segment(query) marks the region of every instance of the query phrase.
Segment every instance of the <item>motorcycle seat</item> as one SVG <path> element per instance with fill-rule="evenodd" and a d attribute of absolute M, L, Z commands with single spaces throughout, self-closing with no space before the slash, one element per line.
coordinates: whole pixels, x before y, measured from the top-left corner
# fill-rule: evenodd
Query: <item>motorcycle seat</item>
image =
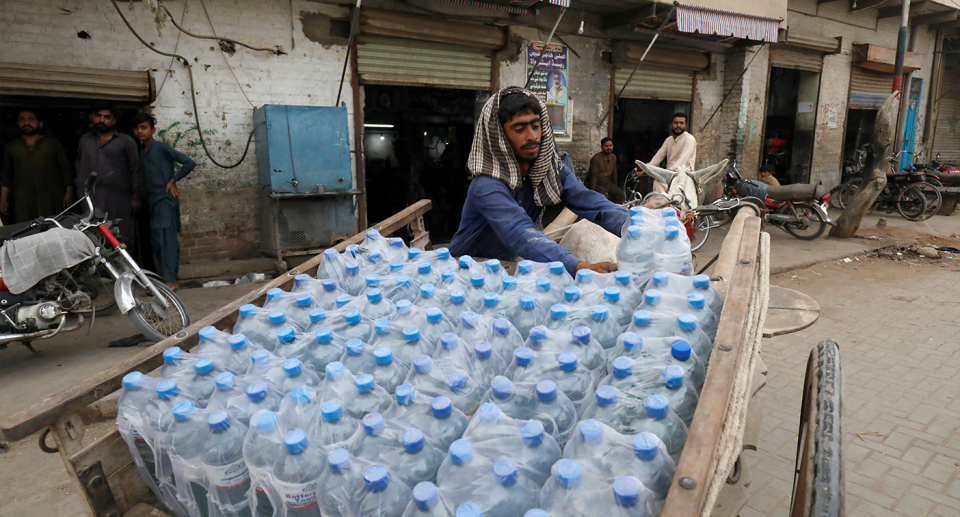
<path fill-rule="evenodd" d="M 15 233 L 31 225 L 35 221 L 29 221 L 21 223 L 17 223 L 0 227 L 0 244 L 12 238 Z M 17 236 L 17 238 L 35 233 L 40 229 Z"/>
<path fill-rule="evenodd" d="M 815 184 L 795 184 L 783 186 L 772 186 L 767 188 L 767 195 L 768 199 L 782 201 L 811 200 L 818 199 L 826 193 L 825 189 L 822 185 L 822 181 Z"/>

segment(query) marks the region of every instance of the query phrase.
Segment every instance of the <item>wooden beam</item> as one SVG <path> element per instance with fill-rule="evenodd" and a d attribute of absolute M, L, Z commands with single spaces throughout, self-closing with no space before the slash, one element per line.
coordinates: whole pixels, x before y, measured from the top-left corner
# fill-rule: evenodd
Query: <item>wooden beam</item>
<path fill-rule="evenodd" d="M 830 3 L 835 1 L 837 0 L 817 0 L 818 5 L 821 4 Z"/>
<path fill-rule="evenodd" d="M 619 27 L 636 25 L 645 20 L 656 16 L 656 3 L 646 6 L 603 16 L 603 28 L 606 29 Z"/>
<path fill-rule="evenodd" d="M 958 11 L 955 9 L 948 11 L 944 11 L 944 12 L 913 17 L 910 20 L 910 25 L 915 27 L 916 26 L 934 24 L 957 21 L 958 19 Z"/>
<path fill-rule="evenodd" d="M 871 8 L 877 7 L 881 5 L 885 7 L 901 6 L 900 0 L 893 0 L 893 3 L 889 0 L 852 0 L 851 5 L 850 12 L 856 12 Z"/>
<path fill-rule="evenodd" d="M 938 23 L 929 24 L 928 31 L 935 31 L 945 29 L 960 28 L 960 20 L 956 21 L 950 21 Z"/>
<path fill-rule="evenodd" d="M 878 10 L 878 19 L 900 17 L 902 13 L 902 6 L 894 6 L 892 7 L 883 7 Z M 909 11 L 910 11 L 910 17 L 915 16 L 927 9 L 928 0 L 918 0 L 911 3 Z"/>

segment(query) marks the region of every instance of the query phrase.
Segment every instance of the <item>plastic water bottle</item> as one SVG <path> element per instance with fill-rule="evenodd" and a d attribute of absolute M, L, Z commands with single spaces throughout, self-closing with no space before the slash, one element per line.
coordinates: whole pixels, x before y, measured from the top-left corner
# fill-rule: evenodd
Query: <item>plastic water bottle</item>
<path fill-rule="evenodd" d="M 351 303 L 355 299 L 348 294 L 339 294 L 336 299 L 336 308 L 340 309 Z M 348 310 L 352 308 L 356 308 L 356 306 L 352 306 L 347 309 Z"/>
<path fill-rule="evenodd" d="M 645 416 L 639 407 L 643 400 L 632 396 L 628 393 L 621 392 L 611 385 L 602 385 L 597 388 L 594 398 L 583 413 L 583 418 L 597 420 L 607 425 L 622 434 L 636 434 L 639 420 Z"/>
<path fill-rule="evenodd" d="M 215 378 L 224 370 L 215 366 L 213 360 L 208 357 L 200 357 L 193 364 L 193 375 L 188 375 L 183 378 L 180 384 L 185 390 L 197 396 L 203 405 L 208 400 L 215 390 Z"/>
<path fill-rule="evenodd" d="M 549 316 L 545 324 L 546 328 L 559 331 L 569 331 L 581 324 L 580 310 L 575 308 L 571 310 L 568 306 L 562 303 L 558 303 L 550 306 Z"/>
<path fill-rule="evenodd" d="M 422 250 L 418 248 L 414 247 L 408 249 L 406 254 L 402 259 L 407 263 L 417 265 L 421 260 Z"/>
<path fill-rule="evenodd" d="M 382 386 L 385 390 L 391 393 L 395 391 L 396 387 L 402 384 L 409 368 L 409 363 L 404 363 L 394 360 L 393 354 L 390 348 L 377 348 L 373 353 L 375 360 L 375 365 L 372 373 L 376 382 Z"/>
<path fill-rule="evenodd" d="M 508 457 L 502 457 L 494 462 L 490 470 L 478 473 L 479 477 L 469 492 L 457 497 L 468 500 L 458 507 L 457 515 L 467 514 L 471 516 L 520 517 L 528 510 L 538 505 L 540 485 L 521 472 L 515 460 Z M 473 505 L 477 508 L 463 509 L 469 505 Z"/>
<path fill-rule="evenodd" d="M 538 278 L 534 272 L 534 262 L 528 260 L 524 260 L 517 263 L 517 267 L 514 276 L 516 278 L 518 288 L 522 291 L 533 288 L 535 283 Z"/>
<path fill-rule="evenodd" d="M 361 316 L 359 310 L 355 309 L 350 309 L 345 311 L 339 321 L 331 322 L 331 328 L 335 334 L 345 341 L 354 338 L 367 342 L 371 339 L 374 333 L 374 326 L 372 321 Z"/>
<path fill-rule="evenodd" d="M 507 276 L 501 265 L 500 261 L 496 259 L 491 259 L 484 262 L 484 270 L 483 275 L 485 279 L 485 284 L 489 290 L 499 292 L 502 290 L 502 281 L 505 276 Z"/>
<path fill-rule="evenodd" d="M 596 282 L 593 270 L 583 269 L 578 271 L 576 276 L 575 285 L 580 291 L 580 296 L 585 303 L 594 304 L 599 302 L 602 298 L 602 291 L 603 287 Z"/>
<path fill-rule="evenodd" d="M 610 311 L 606 305 L 594 305 L 590 310 L 590 319 L 585 321 L 585 325 L 589 328 L 603 349 L 611 349 L 616 345 L 616 341 L 621 332 L 621 326 L 611 316 Z"/>
<path fill-rule="evenodd" d="M 203 483 L 205 475 L 204 469 L 198 468 L 199 461 L 204 449 L 204 440 L 207 435 L 205 419 L 207 415 L 190 401 L 181 401 L 172 407 L 172 420 L 167 433 L 163 436 L 161 448 L 170 468 L 175 473 L 176 495 L 179 504 L 185 506 L 188 513 L 207 514 L 207 489 Z M 162 479 L 169 476 L 169 472 L 158 472 Z"/>
<path fill-rule="evenodd" d="M 348 399 L 342 401 L 346 406 L 348 412 L 354 417 L 359 418 L 368 413 L 386 411 L 392 403 L 392 399 L 387 391 L 376 384 L 372 375 L 368 374 L 360 374 L 355 379 L 355 390 L 353 394 L 352 400 Z M 328 368 L 328 377 L 331 371 Z"/>
<path fill-rule="evenodd" d="M 667 399 L 661 395 L 651 395 L 644 400 L 644 408 L 647 416 L 637 421 L 637 432 L 650 432 L 657 436 L 665 445 L 668 453 L 674 461 L 678 463 L 687 435 L 687 428 L 677 413 L 670 408 Z"/>
<path fill-rule="evenodd" d="M 499 295 L 495 292 L 487 292 L 483 298 L 483 305 L 477 313 L 483 316 L 492 317 L 496 319 L 503 318 L 508 318 L 512 312 L 506 304 L 502 303 Z"/>
<path fill-rule="evenodd" d="M 455 514 L 455 509 L 442 498 L 436 485 L 429 481 L 422 481 L 414 486 L 412 493 L 412 499 L 408 504 L 403 514 L 403 517 L 453 517 Z"/>
<path fill-rule="evenodd" d="M 242 449 L 244 460 L 251 474 L 251 482 L 256 486 L 255 491 L 258 515 L 273 516 L 273 505 L 267 492 L 269 490 L 274 493 L 272 488 L 265 483 L 265 479 L 272 473 L 284 447 L 284 435 L 280 429 L 279 418 L 276 413 L 269 411 L 262 411 L 254 415 L 251 420 L 250 430 L 244 441 Z"/>
<path fill-rule="evenodd" d="M 321 450 L 327 454 L 338 448 L 352 448 L 360 435 L 361 429 L 360 421 L 344 413 L 341 401 L 329 400 L 320 405 L 321 419 L 315 433 L 315 437 Z"/>
<path fill-rule="evenodd" d="M 414 359 L 420 355 L 432 355 L 436 349 L 435 343 L 428 340 L 422 335 L 419 328 L 410 326 L 402 329 L 402 344 L 394 348 L 394 356 L 400 360 L 408 368 L 412 364 Z"/>
<path fill-rule="evenodd" d="M 641 278 L 648 277 L 655 266 L 654 261 L 655 255 L 654 250 L 658 240 L 653 231 L 644 229 L 639 226 L 630 225 L 617 247 L 616 253 L 618 270 L 631 273 Z"/>
<path fill-rule="evenodd" d="M 432 261 L 433 268 L 437 271 L 443 271 L 448 269 L 455 270 L 459 265 L 458 261 L 452 257 L 451 257 L 449 249 L 445 247 L 441 247 L 434 251 Z"/>
<path fill-rule="evenodd" d="M 388 286 L 385 292 L 386 297 L 392 302 L 397 303 L 403 300 L 408 300 L 412 302 L 418 301 L 419 289 L 419 284 L 415 283 L 408 275 L 400 275 L 395 278 L 393 286 Z"/>
<path fill-rule="evenodd" d="M 421 261 L 417 263 L 416 278 L 416 282 L 420 285 L 428 284 L 435 285 L 441 282 L 441 277 L 438 271 L 434 270 L 430 262 L 426 261 Z"/>
<path fill-rule="evenodd" d="M 226 332 L 221 331 L 211 326 L 200 328 L 198 335 L 199 344 L 194 350 L 194 355 L 201 357 L 210 357 L 220 361 L 224 354 L 228 353 L 230 349 L 228 342 L 231 334 Z"/>
<path fill-rule="evenodd" d="M 417 316 L 423 309 L 409 300 L 404 299 L 397 302 L 397 312 L 391 321 L 395 325 L 399 328 L 404 328 L 412 326 L 418 327 L 423 320 Z"/>
<path fill-rule="evenodd" d="M 279 343 L 277 337 L 278 332 L 288 327 L 293 327 L 297 330 L 304 330 L 296 322 L 289 321 L 284 311 L 276 310 L 269 313 L 266 322 L 257 327 L 241 332 L 237 332 L 236 326 L 234 334 L 243 333 L 250 340 L 256 344 L 272 352 L 275 352 Z M 242 317 L 243 307 L 241 307 L 241 315 Z"/>
<path fill-rule="evenodd" d="M 528 346 L 539 352 L 551 352 L 555 353 L 572 352 L 576 355 L 579 363 L 601 378 L 605 373 L 606 363 L 604 351 L 599 342 L 593 339 L 591 331 L 587 326 L 575 327 L 570 333 L 553 331 L 540 327 L 531 331 L 531 336 Z"/>
<path fill-rule="evenodd" d="M 554 467 L 554 476 L 544 487 L 540 495 L 545 515 L 560 517 L 579 515 L 587 515 L 599 512 L 612 516 L 651 517 L 659 514 L 661 506 L 654 493 L 645 486 L 640 479 L 630 476 L 621 476 L 614 479 L 598 476 L 593 472 L 584 472 L 579 463 L 565 458 Z"/>
<path fill-rule="evenodd" d="M 655 384 L 646 389 L 646 396 L 656 394 L 664 396 L 669 404 L 688 428 L 692 422 L 698 403 L 699 398 L 695 387 L 692 382 L 685 382 L 685 377 L 683 369 L 675 364 L 664 368 L 662 374 L 662 384 Z"/>
<path fill-rule="evenodd" d="M 326 365 L 340 359 L 345 351 L 345 343 L 341 338 L 337 337 L 329 327 L 321 327 L 311 334 L 313 338 L 304 340 L 303 346 L 296 358 L 300 360 L 304 365 L 323 379 Z"/>
<path fill-rule="evenodd" d="M 520 296 L 516 308 L 508 318 L 520 333 L 522 338 L 525 340 L 529 337 L 530 330 L 536 326 L 546 324 L 546 312 L 543 307 L 532 294 L 528 294 Z"/>
<path fill-rule="evenodd" d="M 159 371 L 160 378 L 165 379 L 174 380 L 181 384 L 193 377 L 195 373 L 193 368 L 194 364 L 198 358 L 189 353 L 185 352 L 177 346 L 166 348 L 162 354 L 164 362 Z"/>
<path fill-rule="evenodd" d="M 236 375 L 242 375 L 246 373 L 251 363 L 251 356 L 253 349 L 245 335 L 241 334 L 229 336 L 228 341 L 229 351 L 222 354 L 220 363 L 225 371 L 228 371 Z"/>
<path fill-rule="evenodd" d="M 458 439 L 466 428 L 468 423 L 466 416 L 460 411 L 453 407 L 449 397 L 443 396 L 432 398 L 416 391 L 412 385 L 402 383 L 395 392 L 396 405 L 384 417 L 388 420 L 404 428 L 417 427 L 427 436 L 437 442 L 441 451 L 446 450 L 454 440 Z"/>
<path fill-rule="evenodd" d="M 686 312 L 696 317 L 698 324 L 712 343 L 715 339 L 718 328 L 718 318 L 709 308 L 705 306 L 705 299 L 702 293 L 694 293 L 687 295 L 687 305 Z"/>
<path fill-rule="evenodd" d="M 406 359 L 402 353 L 401 350 L 405 342 L 401 327 L 393 325 L 389 319 L 382 318 L 374 321 L 375 334 L 370 342 L 371 346 L 378 348 L 384 347 L 389 348 L 394 351 L 394 356 L 399 357 L 402 361 Z M 405 361 L 409 363 L 413 359 Z"/>
<path fill-rule="evenodd" d="M 283 515 L 288 517 L 313 516 L 318 515 L 317 500 L 318 481 L 323 470 L 323 455 L 318 448 L 309 443 L 306 433 L 302 430 L 296 429 L 287 433 L 284 439 L 285 448 L 274 474 L 274 487 L 283 505 Z"/>
<path fill-rule="evenodd" d="M 654 267 L 658 270 L 671 272 L 686 276 L 693 276 L 693 270 L 692 258 L 689 244 L 679 237 L 680 233 L 680 229 L 675 226 L 666 226 L 663 231 L 664 239 L 657 252 L 654 253 Z"/>
<path fill-rule="evenodd" d="M 318 396 L 318 392 L 309 386 L 304 385 L 295 389 L 283 397 L 279 409 L 281 420 L 288 429 L 297 428 L 314 430 L 320 418 L 320 410 L 321 404 Z"/>
<path fill-rule="evenodd" d="M 535 280 L 534 287 L 531 291 L 545 308 L 557 303 L 562 303 L 563 299 L 563 288 L 552 283 L 551 279 L 542 277 Z"/>
<path fill-rule="evenodd" d="M 507 370 L 507 376 L 516 381 L 536 381 L 548 379 L 556 383 L 556 389 L 566 394 L 574 404 L 580 416 L 586 408 L 584 405 L 592 395 L 595 378 L 594 373 L 578 363 L 576 355 L 571 352 L 562 352 L 558 354 L 546 352 L 539 352 L 532 365 L 521 369 L 513 365 Z"/>
<path fill-rule="evenodd" d="M 709 361 L 713 346 L 713 342 L 700 327 L 698 319 L 694 314 L 685 313 L 679 315 L 676 320 L 676 325 L 673 334 L 677 335 L 689 342 L 694 352 L 701 360 L 706 365 Z"/>
<path fill-rule="evenodd" d="M 414 359 L 412 368 L 405 379 L 405 383 L 411 385 L 419 392 L 431 397 L 444 396 L 449 397 L 454 407 L 468 415 L 472 414 L 476 409 L 483 394 L 482 387 L 475 381 L 471 379 L 466 371 L 455 368 L 448 371 L 444 371 L 441 364 L 436 364 L 429 355 L 420 355 Z"/>
<path fill-rule="evenodd" d="M 328 279 L 342 280 L 348 259 L 332 248 L 327 248 L 323 253 L 322 261 L 318 266 L 317 275 L 317 279 Z"/>
<path fill-rule="evenodd" d="M 494 350 L 503 357 L 510 357 L 515 350 L 523 346 L 524 340 L 519 331 L 506 319 L 501 318 L 495 320 L 490 324 L 489 341 Z"/>
<path fill-rule="evenodd" d="M 318 503 L 321 515 L 325 516 L 342 517 L 356 515 L 354 507 L 355 503 L 353 496 L 360 493 L 364 486 L 363 472 L 369 464 L 365 461 L 354 457 L 344 448 L 338 448 L 327 455 L 327 467 L 321 476 L 317 486 L 325 487 L 323 491 L 318 491 Z"/>
<path fill-rule="evenodd" d="M 519 420 L 537 420 L 543 425 L 546 433 L 550 435 L 562 446 L 569 437 L 577 421 L 577 414 L 575 406 L 563 392 L 557 390 L 555 382 L 548 380 L 533 382 L 520 382 L 514 383 L 504 376 L 499 376 L 493 380 L 491 390 L 484 396 L 483 403 L 494 403 L 506 415 Z"/>
<path fill-rule="evenodd" d="M 540 277 L 548 278 L 555 289 L 561 292 L 566 287 L 573 283 L 573 278 L 567 272 L 562 262 L 557 261 L 546 264 L 542 266 L 539 264 L 534 268 L 534 272 Z"/>
<path fill-rule="evenodd" d="M 359 263 L 355 261 L 350 261 L 345 264 L 343 277 L 340 283 L 343 290 L 352 297 L 358 296 L 364 291 L 366 283 L 364 275 L 361 272 Z"/>
<path fill-rule="evenodd" d="M 621 295 L 619 287 L 613 286 L 603 288 L 603 300 L 601 304 L 607 307 L 609 311 L 610 317 L 621 329 L 626 327 L 630 323 L 632 316 L 632 307 L 628 305 L 621 299 Z"/>
<path fill-rule="evenodd" d="M 371 251 L 370 253 L 366 254 L 364 258 L 365 260 L 361 262 L 361 268 L 366 272 L 385 273 L 389 265 L 389 260 L 384 254 L 379 251 Z"/>
<path fill-rule="evenodd" d="M 363 421 L 364 433 L 356 444 L 355 455 L 369 461 L 381 463 L 406 484 L 416 483 L 418 479 L 432 481 L 436 480 L 436 472 L 444 458 L 444 454 L 433 440 L 426 437 L 420 429 L 414 428 L 403 429 L 392 422 L 387 423 L 380 413 L 372 413 L 364 416 Z"/>
<path fill-rule="evenodd" d="M 488 285 L 486 277 L 480 273 L 475 273 L 469 277 L 470 284 L 464 290 L 468 306 L 479 308 L 484 306 L 484 295 L 492 289 L 496 289 L 499 284 Z"/>
<path fill-rule="evenodd" d="M 402 238 L 386 238 L 388 245 L 386 252 L 386 260 L 389 261 L 401 259 L 405 256 L 409 249 L 404 242 Z"/>
<path fill-rule="evenodd" d="M 357 496 L 357 515 L 375 515 L 381 517 L 401 517 L 407 503 L 411 497 L 411 489 L 396 477 L 396 473 L 391 472 L 383 465 L 376 464 L 366 468 L 363 473 L 364 488 Z"/>
<path fill-rule="evenodd" d="M 546 418 L 552 426 L 552 435 L 560 446 L 565 444 L 573 430 L 579 415 L 577 405 L 566 393 L 559 389 L 555 382 L 548 379 L 537 381 L 535 388 L 537 406 L 533 418 L 543 423 Z"/>
<path fill-rule="evenodd" d="M 563 289 L 564 301 L 565 304 L 572 307 L 584 307 L 588 305 L 585 302 L 581 300 L 581 293 L 579 287 L 572 285 Z"/>
<path fill-rule="evenodd" d="M 669 314 L 659 314 L 655 316 L 651 311 L 645 310 L 639 310 L 633 313 L 631 324 L 627 326 L 626 332 L 635 334 L 643 338 L 655 338 L 673 335 L 673 325 Z"/>
<path fill-rule="evenodd" d="M 638 310 L 646 310 L 654 314 L 656 318 L 664 320 L 669 320 L 684 312 L 688 304 L 684 296 L 672 294 L 665 294 L 656 289 L 648 288 L 643 295 L 643 302 L 638 306 Z"/>
<path fill-rule="evenodd" d="M 355 374 L 362 374 L 364 373 L 373 374 L 373 370 L 376 364 L 376 359 L 374 355 L 374 348 L 366 345 L 360 340 L 355 338 L 347 341 L 345 345 L 345 353 L 340 360 L 346 368 Z"/>
<path fill-rule="evenodd" d="M 218 409 L 225 409 L 238 421 L 248 426 L 251 419 L 258 411 L 278 411 L 280 404 L 283 395 L 263 382 L 255 381 L 245 385 L 242 391 L 226 398 L 221 407 L 214 406 L 211 402 L 211 407 Z"/>
<path fill-rule="evenodd" d="M 620 290 L 621 301 L 628 307 L 635 308 L 642 300 L 642 293 L 634 282 L 633 277 L 628 271 L 618 271 L 614 274 L 615 284 Z"/>
<path fill-rule="evenodd" d="M 385 318 L 390 318 L 396 311 L 395 304 L 389 300 L 384 299 L 382 292 L 379 288 L 372 288 L 366 292 L 366 303 L 362 304 L 359 309 L 362 317 L 374 320 Z"/>
<path fill-rule="evenodd" d="M 320 385 L 320 379 L 317 374 L 303 367 L 303 363 L 297 358 L 285 360 L 282 365 L 282 371 L 284 376 L 276 386 L 277 391 L 284 394 L 289 393 L 295 388 L 305 385 L 316 387 Z"/>
<path fill-rule="evenodd" d="M 444 370 L 450 370 L 460 367 L 465 368 L 472 378 L 480 384 L 483 390 L 488 389 L 494 377 L 503 372 L 507 365 L 507 358 L 503 357 L 499 352 L 495 352 L 492 345 L 486 341 L 479 341 L 471 345 L 467 342 L 458 338 L 457 334 L 450 332 L 440 337 L 440 346 L 432 359 L 441 364 Z"/>
<path fill-rule="evenodd" d="M 200 458 L 209 484 L 208 495 L 221 509 L 241 514 L 250 515 L 246 495 L 250 488 L 250 475 L 242 454 L 242 447 L 247 428 L 241 423 L 233 421 L 226 411 L 218 410 L 210 414 L 207 421 L 210 432 L 206 436 Z"/>
<path fill-rule="evenodd" d="M 365 239 L 360 243 L 359 247 L 361 253 L 369 253 L 373 251 L 379 251 L 382 253 L 387 253 L 389 249 L 390 245 L 389 241 L 380 234 L 378 230 L 373 229 L 365 231 Z"/>
<path fill-rule="evenodd" d="M 685 378 L 689 379 L 690 383 L 694 386 L 697 393 L 701 392 L 705 379 L 706 369 L 698 357 L 693 353 L 690 345 L 687 341 L 679 339 L 672 342 L 669 354 L 649 358 L 643 357 L 634 367 L 648 371 L 646 382 L 656 382 L 663 369 L 669 366 L 678 366 L 683 370 Z"/>
<path fill-rule="evenodd" d="M 433 344 L 437 343 L 442 335 L 456 330 L 455 326 L 450 319 L 446 318 L 441 310 L 436 307 L 430 307 L 418 314 L 418 327 L 421 333 L 421 338 L 429 344 Z"/>
<path fill-rule="evenodd" d="M 449 292 L 447 297 L 440 303 L 440 308 L 446 318 L 452 321 L 458 321 L 464 312 L 472 311 L 473 307 L 466 303 L 466 296 L 464 291 L 459 289 L 454 289 Z"/>
<path fill-rule="evenodd" d="M 281 357 L 288 358 L 295 358 L 301 354 L 308 341 L 311 341 L 311 336 L 303 334 L 292 327 L 286 327 L 277 333 L 276 339 L 279 342 L 275 353 Z"/>

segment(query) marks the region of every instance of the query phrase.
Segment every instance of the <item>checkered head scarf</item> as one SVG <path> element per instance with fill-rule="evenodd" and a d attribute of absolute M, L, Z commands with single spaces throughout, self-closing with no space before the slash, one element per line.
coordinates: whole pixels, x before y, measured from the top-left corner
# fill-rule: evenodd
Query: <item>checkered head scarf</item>
<path fill-rule="evenodd" d="M 542 131 L 540 152 L 535 161 L 531 164 L 528 175 L 534 190 L 534 199 L 537 206 L 557 205 L 561 200 L 562 187 L 558 178 L 562 163 L 557 151 L 546 107 L 528 91 L 516 86 L 504 88 L 495 93 L 485 104 L 476 127 L 474 141 L 468 158 L 467 167 L 472 176 L 487 175 L 507 183 L 510 189 L 514 190 L 521 187 L 523 179 L 519 171 L 518 161 L 506 137 L 498 116 L 500 101 L 504 96 L 515 93 L 523 93 L 535 99 L 540 107 L 540 115 Z"/>

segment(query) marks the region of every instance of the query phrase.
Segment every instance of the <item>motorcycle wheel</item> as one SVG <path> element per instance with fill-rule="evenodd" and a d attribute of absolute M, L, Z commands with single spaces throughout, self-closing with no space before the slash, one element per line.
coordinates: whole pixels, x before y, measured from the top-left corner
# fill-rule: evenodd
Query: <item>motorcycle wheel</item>
<path fill-rule="evenodd" d="M 804 203 L 795 203 L 793 207 L 802 222 L 798 223 L 784 223 L 783 228 L 791 235 L 801 240 L 815 240 L 823 234 L 826 228 L 827 223 L 811 205 Z M 789 205 L 784 205 L 780 212 L 791 214 Z"/>
<path fill-rule="evenodd" d="M 90 289 L 89 293 L 93 303 L 93 309 L 97 316 L 108 316 L 118 311 L 118 307 L 114 293 L 114 283 L 105 269 L 101 266 L 97 268 L 97 274 L 91 278 L 84 285 L 85 288 Z"/>
<path fill-rule="evenodd" d="M 908 187 L 900 192 L 896 201 L 896 207 L 901 216 L 908 220 L 917 221 L 921 217 L 925 215 L 927 208 L 927 200 L 920 188 L 913 187 Z"/>
<path fill-rule="evenodd" d="M 137 305 L 126 314 L 131 321 L 144 336 L 156 342 L 176 333 L 190 325 L 190 318 L 186 308 L 181 299 L 163 283 L 152 278 L 148 277 L 158 291 L 168 300 L 170 305 L 169 309 L 164 309 L 149 290 L 140 285 L 138 281 L 133 281 L 133 293 Z"/>
<path fill-rule="evenodd" d="M 691 251 L 696 251 L 702 247 L 709 237 L 711 227 L 714 226 L 711 216 L 701 216 L 694 221 L 693 232 L 693 236 L 691 239 Z"/>

